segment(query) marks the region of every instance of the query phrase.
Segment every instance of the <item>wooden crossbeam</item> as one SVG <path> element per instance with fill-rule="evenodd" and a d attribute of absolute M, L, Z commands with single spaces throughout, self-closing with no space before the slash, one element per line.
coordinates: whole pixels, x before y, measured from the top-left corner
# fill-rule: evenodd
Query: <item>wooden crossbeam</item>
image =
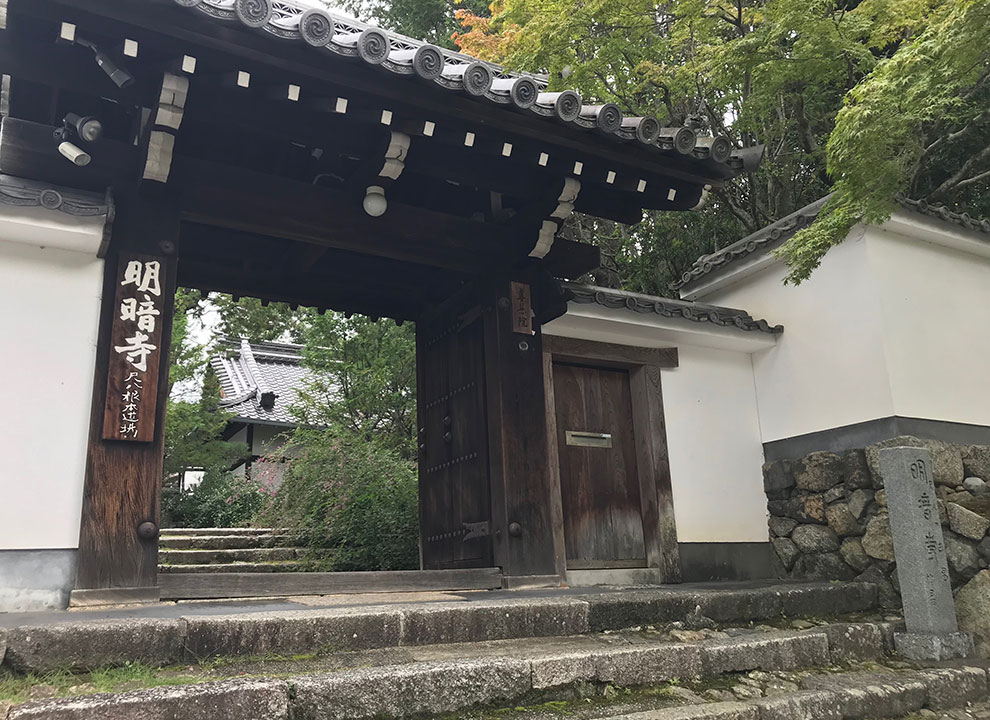
<path fill-rule="evenodd" d="M 500 234 L 504 229 L 439 213 L 390 203 L 389 211 L 382 217 L 372 218 L 360 211 L 357 199 L 346 193 L 237 168 L 179 157 L 173 160 L 171 183 L 180 191 L 182 216 L 195 222 L 276 237 L 292 239 L 468 273 L 489 272 L 492 268 L 510 264 L 514 260 L 503 253 L 505 238 Z"/>

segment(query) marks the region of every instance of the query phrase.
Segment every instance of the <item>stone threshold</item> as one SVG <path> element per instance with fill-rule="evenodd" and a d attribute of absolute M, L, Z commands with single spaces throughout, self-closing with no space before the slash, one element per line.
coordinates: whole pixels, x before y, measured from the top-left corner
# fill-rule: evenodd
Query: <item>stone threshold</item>
<path fill-rule="evenodd" d="M 876 590 L 869 584 L 823 584 L 790 584 L 732 589 L 627 590 L 574 595 L 479 594 L 472 601 L 307 609 L 251 606 L 244 613 L 225 605 L 173 606 L 174 612 L 163 614 L 140 609 L 115 613 L 64 613 L 57 616 L 67 622 L 29 622 L 0 629 L 0 659 L 3 665 L 38 671 L 53 669 L 87 670 L 134 661 L 156 667 L 216 656 L 313 653 L 316 649 L 359 650 L 527 638 L 572 636 L 694 619 L 721 624 L 759 622 L 798 617 L 837 617 L 876 608 Z"/>

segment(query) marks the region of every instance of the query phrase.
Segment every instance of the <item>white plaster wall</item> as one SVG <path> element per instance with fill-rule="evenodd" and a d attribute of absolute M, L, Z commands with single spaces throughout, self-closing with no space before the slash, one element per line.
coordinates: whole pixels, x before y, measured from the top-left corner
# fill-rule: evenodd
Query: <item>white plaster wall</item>
<path fill-rule="evenodd" d="M 761 469 L 763 458 L 751 356 L 745 353 L 682 345 L 679 349 L 679 367 L 662 371 L 661 378 L 669 454 L 675 519 L 679 542 L 768 542 L 766 506 Z"/>
<path fill-rule="evenodd" d="M 894 415 L 984 425 L 990 425 L 990 327 L 984 316 L 990 305 L 990 258 L 933 243 L 882 228 L 868 228 L 867 235 L 872 284 L 876 289 L 883 321 L 883 339 L 890 376 Z M 986 241 L 980 237 L 973 250 L 984 251 Z M 914 228 L 901 226 L 902 233 L 912 233 Z"/>
<path fill-rule="evenodd" d="M 895 410 L 884 337 L 884 318 L 879 301 L 880 291 L 872 266 L 868 243 L 858 228 L 848 239 L 828 252 L 822 265 L 801 286 L 783 285 L 786 267 L 777 262 L 731 285 L 711 291 L 700 297 L 700 301 L 744 309 L 756 317 L 764 317 L 774 324 L 784 324 L 784 331 L 775 348 L 758 351 L 752 355 L 763 443 L 893 415 Z"/>
<path fill-rule="evenodd" d="M 90 254 L 7 242 L 0 236 L 0 344 L 0 376 L 4 384 L 6 429 L 0 436 L 0 549 L 70 549 L 77 548 L 92 394 L 103 269 L 103 261 Z"/>

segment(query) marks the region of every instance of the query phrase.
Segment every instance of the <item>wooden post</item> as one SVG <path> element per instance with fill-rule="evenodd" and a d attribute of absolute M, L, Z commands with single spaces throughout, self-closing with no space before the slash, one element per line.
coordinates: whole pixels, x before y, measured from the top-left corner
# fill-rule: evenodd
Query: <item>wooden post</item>
<path fill-rule="evenodd" d="M 531 303 L 536 296 L 525 275 L 516 281 L 504 280 L 493 284 L 484 313 L 485 335 L 485 371 L 487 393 L 490 473 L 492 488 L 492 527 L 495 563 L 502 567 L 507 588 L 528 585 L 559 585 L 560 579 L 556 565 L 552 518 L 541 328 Z"/>
<path fill-rule="evenodd" d="M 129 195 L 119 199 L 110 247 L 106 259 L 88 451 L 86 466 L 76 583 L 70 602 L 76 606 L 157 600 L 157 544 L 166 401 L 168 393 L 169 350 L 176 283 L 176 255 L 179 219 L 170 202 Z"/>

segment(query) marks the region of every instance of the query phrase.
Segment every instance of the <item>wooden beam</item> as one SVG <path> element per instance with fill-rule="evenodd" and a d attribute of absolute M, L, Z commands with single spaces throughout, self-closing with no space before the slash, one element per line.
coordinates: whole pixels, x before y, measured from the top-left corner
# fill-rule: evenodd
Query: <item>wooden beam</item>
<path fill-rule="evenodd" d="M 544 341 L 543 354 L 543 374 L 545 390 L 545 411 L 547 422 L 547 464 L 549 473 L 550 503 L 550 516 L 553 535 L 553 543 L 555 570 L 562 578 L 566 578 L 567 566 L 562 497 L 561 492 L 560 465 L 555 391 L 553 373 L 553 357 L 548 346 Z M 544 336 L 545 341 L 550 337 Z"/>
<path fill-rule="evenodd" d="M 630 387 L 633 411 L 633 426 L 639 475 L 648 567 L 659 568 L 664 584 L 681 582 L 681 570 L 672 495 L 671 479 L 661 384 L 661 368 L 656 365 L 644 365 L 630 371 Z"/>
<path fill-rule="evenodd" d="M 594 245 L 564 239 L 557 237 L 550 251 L 543 260 L 546 267 L 554 277 L 568 279 L 575 279 L 600 267 L 600 248 Z"/>
<path fill-rule="evenodd" d="M 6 116 L 0 119 L 0 173 L 82 189 L 103 191 L 109 186 L 119 184 L 136 184 L 139 153 L 137 148 L 124 143 L 104 139 L 87 149 L 91 151 L 92 161 L 84 167 L 77 166 L 61 155 L 53 138 L 54 127 Z"/>
<path fill-rule="evenodd" d="M 491 272 L 493 268 L 506 267 L 514 260 L 503 251 L 505 244 L 504 229 L 435 212 L 390 203 L 389 209 L 382 217 L 373 218 L 361 211 L 359 199 L 342 192 L 237 168 L 177 156 L 173 161 L 170 183 L 181 193 L 181 211 L 185 219 L 203 224 L 319 244 L 331 247 L 470 273 Z"/>
<path fill-rule="evenodd" d="M 135 83 L 127 88 L 118 88 L 103 72 L 94 61 L 92 52 L 85 48 L 56 43 L 53 35 L 48 42 L 39 42 L 26 33 L 12 28 L 9 32 L 0 33 L 0 68 L 10 76 L 43 84 L 65 91 L 98 97 L 108 98 L 125 105 L 150 106 L 154 103 L 161 77 L 135 63 Z M 129 71 L 133 63 L 128 63 Z"/>
<path fill-rule="evenodd" d="M 547 426 L 541 329 L 538 321 L 532 320 L 533 335 L 513 331 L 514 314 L 527 309 L 514 307 L 513 282 L 504 280 L 491 285 L 483 313 L 489 441 L 489 463 L 492 488 L 492 527 L 495 539 L 495 562 L 502 567 L 510 585 L 521 576 L 558 576 L 551 505 L 552 482 L 547 460 Z M 515 278 L 527 285 L 527 276 L 520 275 Z"/>
<path fill-rule="evenodd" d="M 665 368 L 678 368 L 678 348 L 647 348 L 586 340 L 557 336 L 545 336 L 544 341 L 545 346 L 555 359 L 566 361 L 593 361 L 599 365 L 629 369 L 644 365 L 654 365 Z"/>
<path fill-rule="evenodd" d="M 179 284 L 188 287 L 297 305 L 325 308 L 377 317 L 387 317 L 399 320 L 415 320 L 426 303 L 422 297 L 396 289 L 386 293 L 383 288 L 362 286 L 358 273 L 349 283 L 335 282 L 308 274 L 292 275 L 284 273 L 273 274 L 258 269 L 257 265 L 246 268 L 183 260 L 179 269 Z"/>

